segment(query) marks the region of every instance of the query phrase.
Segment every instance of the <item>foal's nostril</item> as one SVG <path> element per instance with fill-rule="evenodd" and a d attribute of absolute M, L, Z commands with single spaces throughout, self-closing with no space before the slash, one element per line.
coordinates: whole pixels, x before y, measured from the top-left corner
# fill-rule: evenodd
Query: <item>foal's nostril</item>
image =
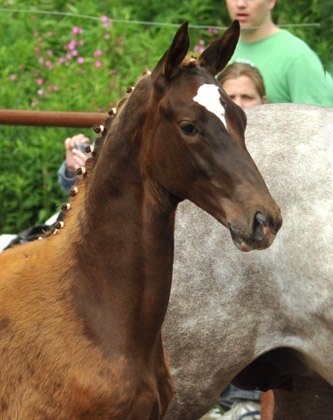
<path fill-rule="evenodd" d="M 261 212 L 257 212 L 255 216 L 256 221 L 263 226 L 266 227 L 268 226 L 268 222 L 266 218 Z"/>
<path fill-rule="evenodd" d="M 280 228 L 281 228 L 283 221 L 282 223 L 282 218 L 280 218 L 272 227 L 271 229 L 273 234 L 276 235 Z"/>
<path fill-rule="evenodd" d="M 268 226 L 268 222 L 266 218 L 261 212 L 257 212 L 255 215 L 253 222 L 253 231 L 254 239 L 259 241 L 263 240 L 265 235 L 264 228 Z"/>

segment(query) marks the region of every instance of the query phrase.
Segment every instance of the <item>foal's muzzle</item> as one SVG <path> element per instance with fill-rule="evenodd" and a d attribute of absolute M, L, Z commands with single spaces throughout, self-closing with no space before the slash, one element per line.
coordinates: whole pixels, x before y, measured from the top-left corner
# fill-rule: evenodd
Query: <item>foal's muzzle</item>
<path fill-rule="evenodd" d="M 270 246 L 274 240 L 276 234 L 280 228 L 282 224 L 282 217 L 277 218 L 274 222 L 268 218 L 261 212 L 257 212 L 254 216 L 252 223 L 251 236 L 247 238 L 236 230 L 232 225 L 229 225 L 230 232 L 235 245 L 240 251 L 247 252 L 256 249 L 264 249 Z"/>

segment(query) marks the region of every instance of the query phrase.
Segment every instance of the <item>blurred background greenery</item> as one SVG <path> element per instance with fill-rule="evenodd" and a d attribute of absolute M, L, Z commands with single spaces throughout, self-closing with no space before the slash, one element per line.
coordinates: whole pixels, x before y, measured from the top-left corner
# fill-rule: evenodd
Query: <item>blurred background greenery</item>
<path fill-rule="evenodd" d="M 28 3 L 22 0 L 0 0 L 0 76 L 0 108 L 72 111 L 107 111 L 125 95 L 126 87 L 134 84 L 137 77 L 146 68 L 152 68 L 168 46 L 177 28 L 169 24 L 179 24 L 186 20 L 190 21 L 191 49 L 195 51 L 223 32 L 223 28 L 230 24 L 224 0 L 166 0 L 162 2 L 155 0 L 79 0 L 33 0 Z M 63 142 L 65 138 L 78 132 L 78 129 L 58 128 L 44 128 L 1 125 L 0 133 L 0 233 L 16 233 L 30 226 L 43 222 L 57 210 L 66 197 L 59 188 L 57 181 L 57 170 L 64 157 Z M 333 6 L 331 0 L 299 0 L 295 1 L 279 1 L 274 12 L 274 21 L 281 25 L 316 23 L 321 25 L 301 27 L 286 26 L 289 30 L 307 42 L 319 55 L 326 69 L 333 73 Z M 92 130 L 83 129 L 79 131 L 93 138 Z M 155 22 L 164 24 L 131 23 L 127 21 Z M 208 26 L 222 28 L 215 31 L 209 30 Z M 109 21 L 108 17 L 119 21 Z"/>

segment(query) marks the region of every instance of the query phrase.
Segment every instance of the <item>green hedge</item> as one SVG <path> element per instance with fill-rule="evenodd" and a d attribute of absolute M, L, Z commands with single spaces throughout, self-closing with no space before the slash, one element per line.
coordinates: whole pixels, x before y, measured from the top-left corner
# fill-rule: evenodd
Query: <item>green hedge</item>
<path fill-rule="evenodd" d="M 28 2 L 21 0 L 0 1 L 1 9 L 30 9 L 37 13 L 9 12 L 0 12 L 0 31 L 1 35 L 0 54 L 0 108 L 72 111 L 107 111 L 123 97 L 127 86 L 133 85 L 138 75 L 147 67 L 152 67 L 168 46 L 175 32 L 175 27 L 136 24 L 114 23 L 106 27 L 101 17 L 106 16 L 122 20 L 138 20 L 180 24 L 187 19 L 193 24 L 219 26 L 227 26 L 230 22 L 223 1 L 211 0 L 166 0 L 162 2 L 155 0 L 101 0 L 97 2 L 93 0 L 70 1 L 64 0 L 37 0 Z M 0 126 L 0 233 L 14 233 L 41 222 L 52 215 L 66 198 L 58 186 L 56 172 L 64 157 L 63 141 L 67 137 L 76 133 L 76 129 Z M 299 28 L 290 29 L 297 35 L 302 37 L 319 55 L 328 69 L 333 71 L 332 52 L 333 24 L 328 1 L 304 0 L 295 2 L 279 2 L 273 16 L 278 23 L 321 22 L 321 27 Z M 191 28 L 192 50 L 201 39 L 206 45 L 212 36 L 208 30 Z M 73 16 L 42 14 L 51 10 L 72 14 Z M 75 17 L 76 13 L 98 18 Z M 79 130 L 89 136 L 93 134 L 91 130 Z"/>

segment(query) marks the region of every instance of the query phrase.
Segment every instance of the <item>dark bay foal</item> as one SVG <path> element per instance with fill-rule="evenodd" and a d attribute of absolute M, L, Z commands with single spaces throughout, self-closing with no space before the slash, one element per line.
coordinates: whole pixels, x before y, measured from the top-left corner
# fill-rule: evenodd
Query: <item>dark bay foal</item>
<path fill-rule="evenodd" d="M 162 418 L 174 392 L 161 340 L 161 329 L 168 303 L 172 277 L 174 220 L 177 205 L 181 200 L 189 199 L 207 211 L 228 228 L 237 247 L 242 250 L 263 249 L 270 245 L 281 224 L 280 212 L 246 149 L 244 141 L 245 115 L 226 95 L 213 77 L 225 66 L 233 52 L 239 36 L 239 26 L 236 21 L 223 36 L 206 49 L 197 61 L 183 61 L 190 45 L 186 23 L 179 29 L 170 47 L 151 74 L 142 79 L 128 99 L 113 118 L 112 127 L 104 130 L 102 143 L 98 144 L 82 173 L 82 180 L 71 192 L 73 197 L 64 221 L 49 237 L 6 251 L 0 257 L 0 417 L 9 420 L 63 420 L 74 419 L 153 420 Z"/>

